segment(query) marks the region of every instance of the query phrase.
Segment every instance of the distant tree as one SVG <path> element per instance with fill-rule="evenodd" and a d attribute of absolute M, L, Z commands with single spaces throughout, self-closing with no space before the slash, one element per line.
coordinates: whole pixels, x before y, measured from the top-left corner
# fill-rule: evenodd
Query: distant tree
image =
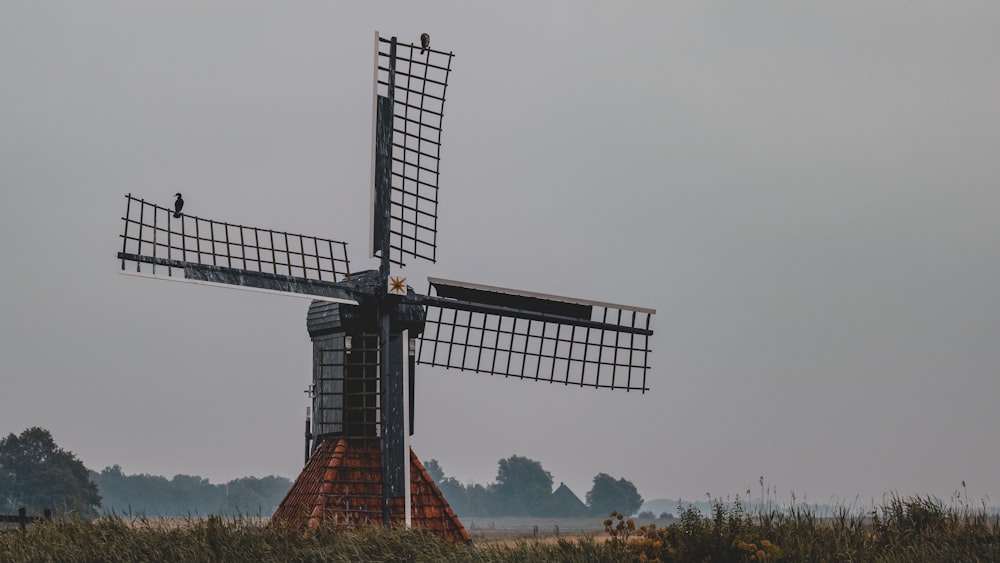
<path fill-rule="evenodd" d="M 271 475 L 263 478 L 246 477 L 229 481 L 225 486 L 226 492 L 225 502 L 221 509 L 224 514 L 234 515 L 238 514 L 254 516 L 271 516 L 293 483 L 286 478 Z"/>
<path fill-rule="evenodd" d="M 95 516 L 101 505 L 101 499 L 96 485 L 89 477 L 88 471 L 83 464 L 73 453 L 58 447 L 49 431 L 38 427 L 25 429 L 20 435 L 10 434 L 0 442 L 0 511 L 7 513 L 24 507 L 33 512 L 40 512 L 47 508 L 60 512 L 72 512 L 85 517 Z"/>
<path fill-rule="evenodd" d="M 111 467 L 107 467 L 99 473 L 92 471 L 89 474 L 89 479 L 94 482 L 97 486 L 102 499 L 102 507 L 107 510 L 111 510 L 121 513 L 127 513 L 127 506 L 121 506 L 126 502 L 122 500 L 128 496 L 122 489 L 124 488 L 117 483 L 124 477 L 120 466 L 117 464 Z M 108 486 L 107 482 L 114 482 L 115 486 Z"/>
<path fill-rule="evenodd" d="M 171 479 L 169 489 L 174 505 L 173 513 L 179 515 L 192 513 L 203 514 L 217 514 L 221 511 L 226 499 L 226 490 L 224 485 L 212 485 L 207 478 L 192 475 L 178 474 Z"/>
<path fill-rule="evenodd" d="M 424 463 L 424 468 L 437 485 L 448 504 L 456 514 L 463 516 L 470 515 L 480 516 L 484 514 L 476 502 L 475 497 L 469 495 L 474 486 L 467 487 L 454 478 L 446 476 L 439 462 L 435 458 Z"/>
<path fill-rule="evenodd" d="M 553 481 L 552 475 L 542 467 L 541 463 L 524 457 L 515 455 L 509 458 L 499 460 L 497 477 L 492 489 L 495 511 L 497 516 L 510 515 L 544 515 L 551 497 Z"/>
<path fill-rule="evenodd" d="M 634 514 L 642 506 L 643 500 L 633 483 L 622 478 L 617 480 L 604 473 L 600 473 L 593 478 L 593 487 L 586 495 L 586 501 L 594 515 L 604 515 L 613 510 L 629 515 Z"/>
<path fill-rule="evenodd" d="M 178 512 L 170 481 L 164 477 L 145 474 L 126 475 L 118 464 L 107 468 L 98 473 L 91 473 L 91 479 L 96 482 L 103 499 L 103 506 L 105 510 L 124 515 L 144 514 L 151 516 L 160 516 L 186 514 L 191 511 Z"/>
<path fill-rule="evenodd" d="M 145 474 L 126 475 L 119 465 L 103 469 L 100 473 L 91 473 L 91 478 L 96 482 L 104 501 L 104 507 L 119 514 L 143 514 L 149 516 L 184 516 L 196 514 L 257 515 L 270 515 L 281 501 L 292 484 L 290 480 L 281 476 L 249 477 L 234 479 L 225 484 L 212 484 L 206 479 L 198 476 L 178 475 L 169 480 L 164 477 Z"/>
<path fill-rule="evenodd" d="M 480 484 L 471 483 L 464 486 L 465 494 L 465 501 L 464 512 L 457 512 L 461 515 L 480 516 L 495 516 L 498 512 L 495 505 L 493 492 L 487 487 Z"/>
<path fill-rule="evenodd" d="M 425 469 L 430 477 L 436 483 L 440 485 L 441 481 L 445 478 L 444 472 L 439 463 L 436 459 L 431 459 L 423 464 Z"/>
<path fill-rule="evenodd" d="M 466 488 L 456 479 L 452 477 L 443 477 L 437 484 L 449 506 L 458 514 L 469 514 L 471 508 Z"/>
<path fill-rule="evenodd" d="M 198 476 L 178 475 L 169 480 L 164 477 L 146 474 L 125 475 L 119 465 L 103 469 L 100 473 L 92 473 L 92 478 L 97 484 L 101 493 L 105 497 L 104 508 L 120 514 L 144 514 L 150 516 L 184 516 L 196 514 L 218 514 L 224 506 L 226 499 L 226 491 L 224 486 L 210 484 L 207 479 Z"/>

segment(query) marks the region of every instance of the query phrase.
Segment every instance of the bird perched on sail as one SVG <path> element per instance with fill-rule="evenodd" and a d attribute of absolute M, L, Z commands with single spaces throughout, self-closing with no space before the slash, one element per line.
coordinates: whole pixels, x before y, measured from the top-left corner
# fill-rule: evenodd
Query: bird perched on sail
<path fill-rule="evenodd" d="M 181 218 L 181 211 L 184 205 L 184 201 L 182 197 L 181 193 L 176 193 L 176 199 L 174 205 L 175 209 L 174 218 Z"/>
<path fill-rule="evenodd" d="M 420 54 L 422 54 L 429 49 L 430 37 L 428 33 L 422 33 L 420 37 L 421 43 L 421 49 Z"/>

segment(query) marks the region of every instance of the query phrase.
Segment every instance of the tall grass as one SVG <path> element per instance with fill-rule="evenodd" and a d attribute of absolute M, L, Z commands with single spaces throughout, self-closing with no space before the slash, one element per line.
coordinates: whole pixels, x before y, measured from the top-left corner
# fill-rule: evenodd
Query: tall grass
<path fill-rule="evenodd" d="M 312 534 L 303 534 L 294 530 L 270 527 L 262 520 L 239 517 L 175 520 L 124 519 L 117 516 L 106 516 L 92 521 L 74 519 L 34 525 L 25 532 L 0 533 L 0 562 L 105 562 L 216 561 L 315 561 L 319 562 L 394 561 L 460 561 L 459 550 L 420 530 L 386 530 L 374 528 L 348 533 L 327 530 Z"/>
<path fill-rule="evenodd" d="M 93 520 L 66 519 L 34 524 L 25 532 L 0 532 L 0 562 L 234 561 L 345 562 L 369 561 L 486 562 L 731 561 L 1000 561 L 1000 516 L 966 507 L 946 507 L 933 498 L 901 498 L 893 496 L 866 512 L 842 508 L 820 515 L 804 507 L 745 509 L 740 502 L 716 502 L 707 516 L 692 508 L 683 509 L 678 519 L 664 528 L 608 519 L 609 538 L 589 536 L 547 542 L 483 543 L 475 546 L 451 545 L 424 531 L 374 528 L 348 533 L 330 529 L 311 534 L 268 526 L 261 518 L 213 518 L 178 521 L 127 519 L 112 515 Z"/>
<path fill-rule="evenodd" d="M 818 515 L 808 508 L 794 505 L 782 511 L 772 507 L 747 510 L 738 499 L 732 503 L 714 502 L 712 513 L 706 516 L 692 508 L 683 509 L 678 521 L 662 529 L 651 526 L 640 526 L 629 541 L 619 547 L 624 559 L 674 561 L 929 561 L 1000 561 L 1000 515 L 958 506 L 947 507 L 934 498 L 890 496 L 881 504 L 864 513 L 838 506 L 830 514 Z"/>
<path fill-rule="evenodd" d="M 509 545 L 494 544 L 478 547 L 450 544 L 427 532 L 418 530 L 370 528 L 348 533 L 332 529 L 306 534 L 294 530 L 271 527 L 259 519 L 210 517 L 206 519 L 167 520 L 127 519 L 112 515 L 93 520 L 70 519 L 32 525 L 25 534 L 18 531 L 0 533 L 0 562 L 155 562 L 168 561 L 243 562 L 254 561 L 293 562 L 510 562 L 533 561 L 589 562 L 614 560 L 615 554 L 606 543 L 587 538 L 548 545 L 522 541 Z"/>

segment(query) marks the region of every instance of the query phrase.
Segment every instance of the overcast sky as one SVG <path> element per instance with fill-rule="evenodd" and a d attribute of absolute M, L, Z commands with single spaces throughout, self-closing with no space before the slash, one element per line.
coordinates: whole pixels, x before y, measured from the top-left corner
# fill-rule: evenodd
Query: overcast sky
<path fill-rule="evenodd" d="M 169 206 L 180 190 L 192 215 L 348 241 L 353 271 L 376 266 L 367 258 L 373 32 L 417 43 L 421 31 L 430 33 L 433 47 L 456 52 L 443 121 L 438 264 L 412 264 L 405 274 L 420 293 L 430 276 L 656 308 L 649 394 L 562 387 L 440 369 L 418 369 L 415 452 L 464 482 L 492 482 L 500 459 L 516 454 L 533 458 L 583 497 L 598 471 L 633 481 L 645 499 L 759 492 L 762 475 L 781 500 L 879 500 L 887 492 L 948 497 L 965 481 L 970 497 L 1000 500 L 997 406 L 1000 390 L 1000 4 L 984 2 L 441 3 L 427 1 L 350 4 L 319 2 L 0 2 L 0 433 L 41 425 L 94 470 L 118 463 L 126 473 L 197 474 L 216 482 L 247 475 L 296 475 L 302 464 L 302 427 L 311 367 L 305 300 L 147 280 L 117 274 L 126 192 Z"/>

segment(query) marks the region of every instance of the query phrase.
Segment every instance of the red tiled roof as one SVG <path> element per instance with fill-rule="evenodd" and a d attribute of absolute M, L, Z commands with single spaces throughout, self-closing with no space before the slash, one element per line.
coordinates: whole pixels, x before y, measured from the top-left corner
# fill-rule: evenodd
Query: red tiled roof
<path fill-rule="evenodd" d="M 323 440 L 316 448 L 297 479 L 272 517 L 272 522 L 304 527 L 314 528 L 324 525 L 333 525 L 350 529 L 368 525 L 382 525 L 381 493 L 382 489 L 381 446 L 378 439 L 348 439 L 340 437 Z M 450 542 L 470 542 L 470 537 L 417 457 L 411 450 L 410 456 L 411 506 L 411 526 L 428 529 Z M 394 499 L 390 508 L 392 524 L 399 525 L 404 521 L 403 499 Z"/>

